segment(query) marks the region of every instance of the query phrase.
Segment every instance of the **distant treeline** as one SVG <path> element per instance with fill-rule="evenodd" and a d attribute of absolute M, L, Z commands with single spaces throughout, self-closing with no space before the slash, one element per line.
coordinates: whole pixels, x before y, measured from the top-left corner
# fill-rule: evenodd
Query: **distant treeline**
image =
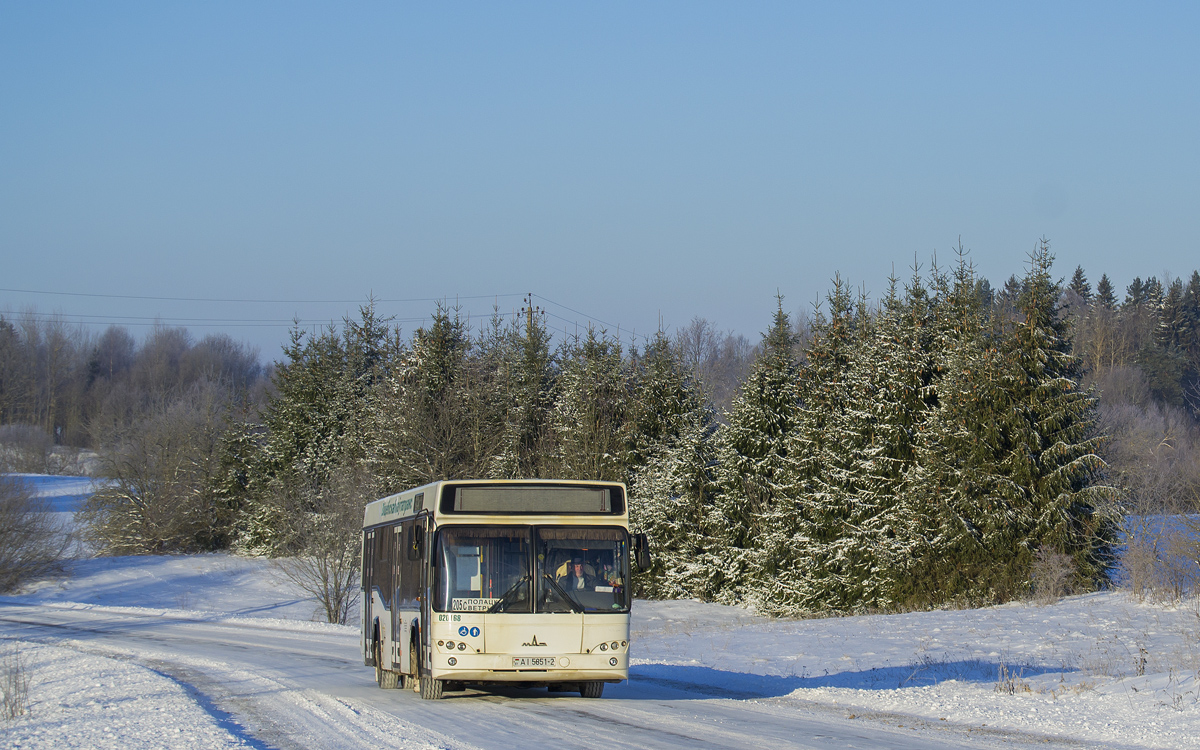
<path fill-rule="evenodd" d="M 555 344 L 536 310 L 471 328 L 457 311 L 438 305 L 429 324 L 406 336 L 368 305 L 338 328 L 294 332 L 281 360 L 264 373 L 252 352 L 221 335 L 193 342 L 182 329 L 158 328 L 140 345 L 119 327 L 93 339 L 57 320 L 0 318 L 0 422 L 7 426 L 3 456 L 14 469 L 32 430 L 51 442 L 96 449 L 110 486 L 95 497 L 84 516 L 96 542 L 113 554 L 229 548 L 260 554 L 286 554 L 300 545 L 293 519 L 331 517 L 339 499 L 376 496 L 444 477 L 557 477 L 623 480 L 629 484 L 634 523 L 652 536 L 656 566 L 637 581 L 643 595 L 751 603 L 764 612 L 791 614 L 1001 601 L 1026 594 L 1046 565 L 1058 560 L 1076 591 L 1104 584 L 1123 511 L 1197 507 L 1200 480 L 1194 441 L 1200 394 L 1200 279 L 1134 282 L 1119 302 L 1106 276 L 1092 289 L 1081 268 L 1067 284 L 1054 280 L 1045 243 L 1030 258 L 1027 272 L 995 291 L 960 254 L 954 265 L 895 281 L 876 304 L 836 280 L 824 303 L 797 325 L 782 304 L 757 347 L 700 319 L 670 337 L 662 332 L 636 346 L 594 329 Z"/>

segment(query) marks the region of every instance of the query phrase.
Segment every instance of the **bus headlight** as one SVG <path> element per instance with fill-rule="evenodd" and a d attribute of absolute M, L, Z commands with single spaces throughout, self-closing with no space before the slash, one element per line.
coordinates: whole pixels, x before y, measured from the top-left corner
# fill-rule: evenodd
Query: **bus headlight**
<path fill-rule="evenodd" d="M 449 650 L 453 650 L 455 647 L 455 643 L 452 641 L 446 641 L 445 647 Z"/>
<path fill-rule="evenodd" d="M 467 648 L 465 642 L 459 642 L 457 646 L 458 651 L 463 651 Z"/>
<path fill-rule="evenodd" d="M 455 657 L 449 657 L 447 661 L 448 665 L 452 667 L 456 665 L 457 661 Z"/>
<path fill-rule="evenodd" d="M 610 666 L 617 666 L 618 660 L 616 657 L 611 657 L 609 660 Z"/>
<path fill-rule="evenodd" d="M 607 643 L 601 643 L 599 647 L 601 651 L 607 651 L 609 647 Z"/>
<path fill-rule="evenodd" d="M 618 643 L 614 641 L 610 645 L 611 649 L 615 651 L 618 649 Z"/>

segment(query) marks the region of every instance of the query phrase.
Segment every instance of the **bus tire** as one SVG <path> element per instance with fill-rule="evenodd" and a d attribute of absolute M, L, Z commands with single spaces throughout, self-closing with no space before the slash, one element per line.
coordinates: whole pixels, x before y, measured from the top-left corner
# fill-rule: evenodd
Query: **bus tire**
<path fill-rule="evenodd" d="M 405 678 L 405 686 L 412 688 L 414 692 L 420 693 L 419 660 L 419 639 L 410 645 L 410 673 Z"/>
<path fill-rule="evenodd" d="M 582 697 L 594 699 L 601 698 L 605 683 L 600 681 L 591 681 L 580 683 L 579 691 Z"/>
<path fill-rule="evenodd" d="M 382 651 L 381 646 L 377 640 L 374 647 L 375 668 L 377 684 L 382 689 L 396 689 L 397 685 L 397 673 L 391 670 L 384 669 L 382 665 Z"/>
<path fill-rule="evenodd" d="M 420 681 L 420 695 L 422 699 L 429 700 L 438 700 L 442 698 L 443 692 L 443 681 L 432 678 L 430 675 L 421 675 L 419 679 Z"/>

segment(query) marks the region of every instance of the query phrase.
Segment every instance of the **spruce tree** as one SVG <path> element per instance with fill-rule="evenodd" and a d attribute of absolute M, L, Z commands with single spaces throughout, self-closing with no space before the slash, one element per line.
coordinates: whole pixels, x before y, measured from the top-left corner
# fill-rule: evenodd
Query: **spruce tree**
<path fill-rule="evenodd" d="M 331 476 L 342 468 L 357 465 L 363 458 L 362 440 L 374 385 L 394 359 L 398 341 L 370 302 L 360 309 L 360 321 L 347 319 L 341 332 L 332 325 L 314 334 L 295 328 L 284 351 L 287 360 L 278 364 L 273 375 L 274 394 L 263 410 L 261 431 L 245 419 L 225 438 L 216 489 L 225 507 L 238 507 L 238 547 L 256 554 L 274 554 L 286 551 L 290 542 L 287 521 L 296 514 L 320 512 Z"/>
<path fill-rule="evenodd" d="M 1070 323 L 1058 314 L 1059 287 L 1050 274 L 1053 258 L 1044 239 L 1031 258 L 1025 293 L 1018 303 L 1023 319 L 1006 345 L 1006 362 L 1012 365 L 1005 373 L 1015 408 L 1004 416 L 1014 446 L 1000 467 L 1021 491 L 1022 508 L 1021 525 L 1031 522 L 1019 557 L 1024 563 L 1025 549 L 1048 549 L 1071 556 L 1075 566 L 1076 584 L 1093 587 L 1105 579 L 1115 536 L 1113 519 L 1107 507 L 1112 492 L 1099 481 L 1105 464 L 1100 456 L 1101 438 L 1097 433 L 1096 396 L 1081 386 L 1082 372 L 1079 359 L 1073 355 Z"/>
<path fill-rule="evenodd" d="M 849 611 L 891 606 L 895 580 L 903 575 L 912 550 L 912 540 L 907 536 L 910 508 L 902 489 L 914 461 L 914 438 L 926 408 L 925 400 L 934 374 L 932 360 L 931 301 L 922 280 L 915 274 L 902 300 L 893 279 L 882 308 L 872 317 L 851 311 L 849 290 L 837 280 L 829 297 L 830 319 L 819 317 L 801 376 L 802 419 L 789 448 L 799 480 L 799 511 L 785 583 L 775 583 L 766 604 L 772 611 Z"/>
<path fill-rule="evenodd" d="M 791 537 L 774 543 L 769 549 L 777 558 L 766 557 L 759 607 L 770 612 L 842 610 L 861 593 L 856 581 L 855 536 L 850 526 L 857 492 L 866 418 L 859 392 L 870 389 L 868 369 L 859 366 L 859 356 L 871 334 L 867 315 L 857 315 L 850 287 L 835 276 L 834 287 L 827 296 L 828 318 L 819 309 L 814 316 L 813 335 L 805 354 L 805 365 L 798 374 L 799 411 L 797 428 L 785 439 L 791 492 L 796 498 L 796 511 L 787 528 Z"/>
<path fill-rule="evenodd" d="M 631 527 L 647 534 L 650 539 L 653 567 L 636 578 L 638 595 L 653 598 L 695 598 L 708 601 L 717 600 L 729 583 L 725 575 L 725 557 L 721 543 L 725 536 L 722 517 L 716 505 L 716 445 L 713 438 L 717 427 L 709 406 L 701 405 L 681 417 L 679 431 L 670 442 L 659 446 L 644 463 L 633 468 L 629 484 Z"/>
<path fill-rule="evenodd" d="M 585 336 L 565 344 L 559 358 L 562 364 L 558 397 L 550 417 L 550 425 L 557 440 L 553 468 L 559 478 L 621 481 L 625 478 L 624 450 L 627 436 L 628 403 L 627 382 L 620 344 L 604 332 L 589 328 Z"/>
<path fill-rule="evenodd" d="M 719 560 L 708 537 L 715 491 L 712 471 L 716 453 L 712 438 L 716 428 L 715 416 L 698 384 L 694 381 L 661 331 L 653 337 L 642 354 L 636 358 L 627 443 L 626 462 L 630 472 L 629 484 L 631 524 L 649 535 L 654 567 L 638 578 L 641 595 L 662 598 L 690 597 L 708 599 L 713 595 L 712 569 Z"/>
<path fill-rule="evenodd" d="M 1086 303 L 1090 302 L 1092 293 L 1090 284 L 1088 282 L 1082 266 L 1077 266 L 1072 277 L 1069 287 L 1078 297 Z"/>
<path fill-rule="evenodd" d="M 1052 257 L 1044 241 L 1034 253 L 1015 308 L 1021 317 L 996 340 L 972 332 L 976 319 L 958 298 L 956 317 L 969 322 L 944 361 L 947 371 L 939 395 L 939 405 L 924 433 L 913 489 L 930 519 L 917 569 L 904 593 L 910 605 L 935 604 L 944 601 L 1005 601 L 1025 592 L 1034 552 L 1046 548 L 1072 557 L 1078 586 L 1097 585 L 1105 573 L 1113 538 L 1112 517 L 1105 511 L 1107 491 L 1098 481 L 1104 464 L 1098 454 L 1100 441 L 1095 431 L 1095 396 L 1080 387 L 1080 361 L 1072 355 L 1069 322 L 1058 314 L 1059 287 L 1050 276 Z"/>
<path fill-rule="evenodd" d="M 1181 348 L 1185 364 L 1182 385 L 1185 400 L 1192 412 L 1193 417 L 1200 418 L 1200 271 L 1193 271 L 1185 289 L 1181 313 Z"/>
<path fill-rule="evenodd" d="M 1105 273 L 1103 275 L 1097 285 L 1095 298 L 1097 303 L 1110 310 L 1116 309 L 1117 305 L 1117 300 L 1115 294 L 1115 289 Z"/>
<path fill-rule="evenodd" d="M 935 402 L 917 435 L 915 467 L 907 476 L 907 495 L 914 507 L 906 534 L 915 544 L 907 576 L 897 580 L 892 599 L 904 608 L 928 607 L 949 601 L 982 600 L 991 583 L 985 579 L 991 548 L 997 547 L 1008 522 L 990 494 L 1002 483 L 995 469 L 998 436 L 993 424 L 994 410 L 1007 408 L 1000 398 L 995 371 L 1000 359 L 992 341 L 986 310 L 973 292 L 975 285 L 974 271 L 961 254 L 952 280 L 940 280 L 938 294 L 940 301 L 935 330 L 936 370 L 940 373 Z"/>
<path fill-rule="evenodd" d="M 1185 292 L 1182 280 L 1168 280 L 1167 291 L 1159 308 L 1153 335 L 1146 340 L 1138 356 L 1138 362 L 1146 378 L 1155 399 L 1175 407 L 1184 407 L 1183 382 L 1187 365 L 1186 356 L 1182 347 L 1187 336 L 1188 325 L 1185 310 Z"/>
<path fill-rule="evenodd" d="M 506 355 L 499 364 L 506 371 L 500 379 L 504 385 L 507 404 L 501 445 L 489 468 L 489 475 L 510 478 L 534 478 L 553 475 L 554 435 L 551 426 L 551 415 L 558 395 L 559 377 L 559 360 L 551 348 L 551 338 L 544 322 L 544 315 L 528 298 L 522 312 L 524 327 L 510 329 L 504 349 Z"/>
<path fill-rule="evenodd" d="M 398 365 L 376 385 L 370 422 L 365 431 L 367 447 L 365 462 L 375 480 L 377 494 L 386 494 L 440 479 L 470 478 L 473 447 L 470 425 L 467 362 L 471 341 L 465 321 L 457 314 L 439 303 L 430 324 L 414 331 L 411 345 L 403 354 Z"/>
<path fill-rule="evenodd" d="M 711 526 L 719 556 L 719 601 L 730 603 L 741 601 L 756 588 L 754 583 L 768 580 L 788 556 L 795 515 L 795 489 L 788 465 L 787 439 L 798 422 L 797 364 L 794 352 L 795 339 L 788 316 L 779 297 L 773 324 L 763 337 L 761 353 L 730 407 L 727 427 L 719 432 L 719 491 Z"/>

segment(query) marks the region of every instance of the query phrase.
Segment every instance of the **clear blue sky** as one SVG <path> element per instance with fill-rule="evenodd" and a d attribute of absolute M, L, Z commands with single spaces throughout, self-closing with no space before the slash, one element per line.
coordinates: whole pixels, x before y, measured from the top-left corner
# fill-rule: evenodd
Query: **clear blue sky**
<path fill-rule="evenodd" d="M 1200 262 L 1200 5 L 1087 3 L 478 3 L 32 3 L 3 0 L 0 17 L 0 288 L 168 298 L 287 300 L 291 302 L 179 302 L 0 292 L 0 307 L 133 324 L 157 316 L 201 334 L 222 329 L 275 357 L 287 327 L 245 327 L 238 322 L 340 319 L 355 300 L 457 297 L 472 314 L 516 309 L 524 292 L 540 294 L 555 326 L 595 318 L 641 334 L 703 316 L 756 340 L 769 323 L 777 289 L 792 312 L 811 306 L 838 272 L 879 299 L 893 265 L 903 277 L 914 259 L 949 258 L 960 236 L 980 270 L 996 284 L 1018 272 L 1040 236 L 1050 238 L 1060 276 L 1082 264 L 1094 285 L 1103 271 L 1122 289 L 1136 275 L 1188 275 Z M 432 302 L 382 304 L 411 332 Z"/>

